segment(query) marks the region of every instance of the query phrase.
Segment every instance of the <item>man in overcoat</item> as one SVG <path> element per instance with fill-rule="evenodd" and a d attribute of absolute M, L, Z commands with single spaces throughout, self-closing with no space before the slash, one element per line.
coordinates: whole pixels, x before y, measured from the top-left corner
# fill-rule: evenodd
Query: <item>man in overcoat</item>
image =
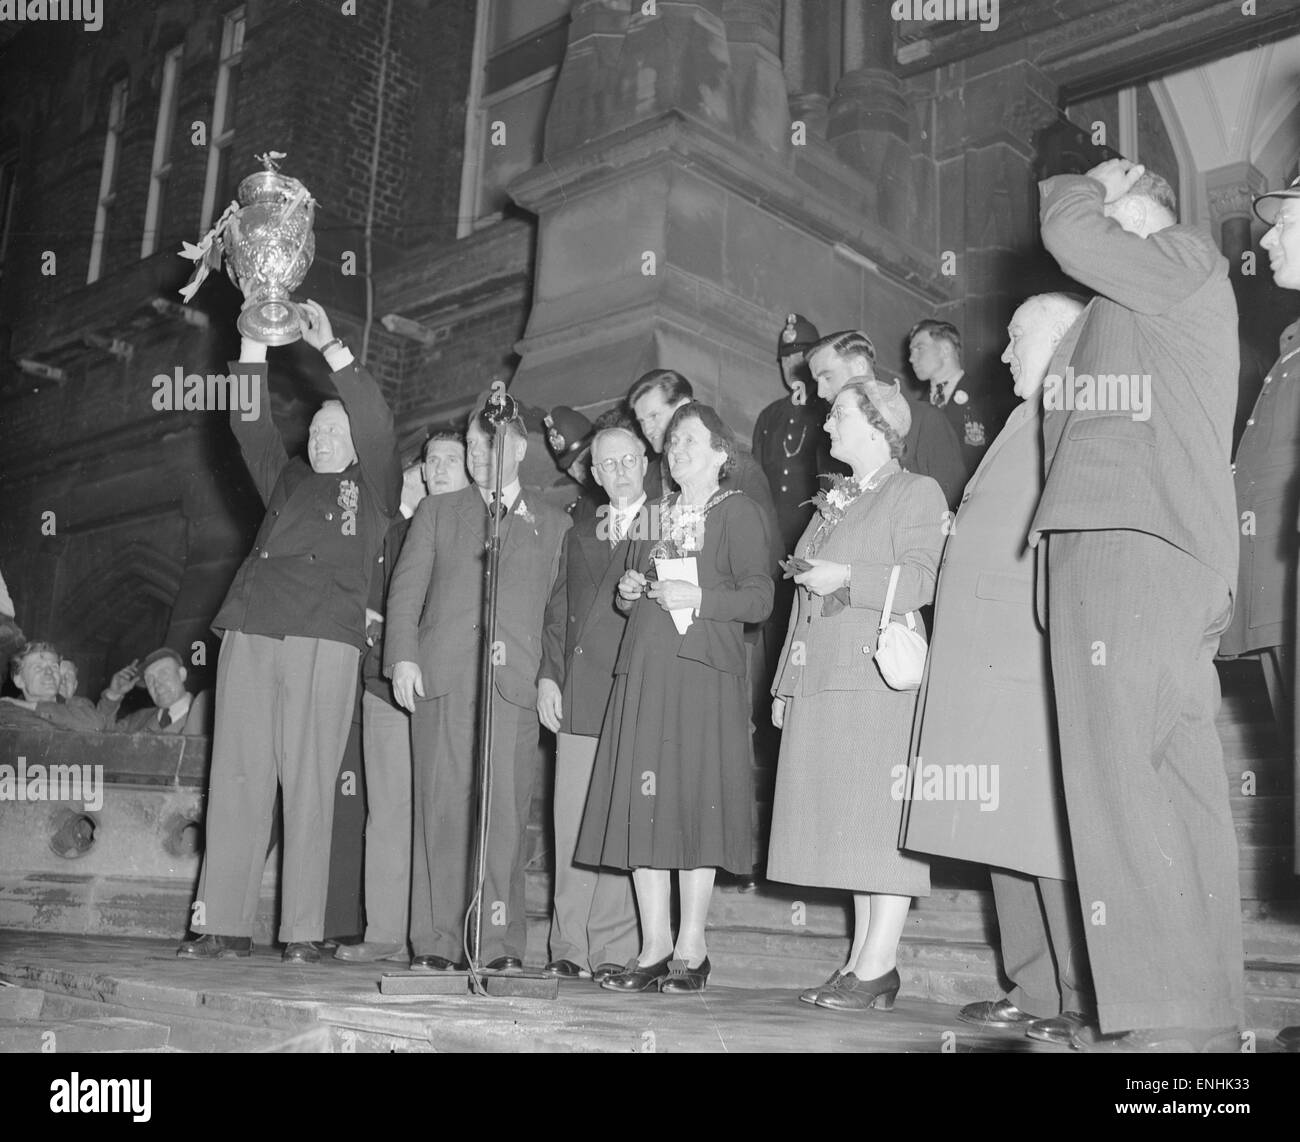
<path fill-rule="evenodd" d="M 1036 613 L 1035 556 L 1025 540 L 1042 491 L 1042 386 L 1054 354 L 1084 307 L 1079 299 L 1062 293 L 1032 296 L 1016 310 L 1008 326 L 1009 344 L 1001 359 L 1009 365 L 1020 400 L 967 485 L 945 547 L 938 578 L 935 627 L 914 730 L 903 830 L 903 848 L 990 865 L 1004 972 L 1015 986 L 1005 998 L 966 1005 L 958 1018 L 980 1026 L 1022 1031 L 1032 1038 L 1066 1044 L 1091 1013 L 1093 1001 L 1061 787 L 1047 638 Z M 944 790 L 995 793 L 994 797 L 926 798 L 934 774 L 963 776 L 962 782 L 944 781 Z"/>

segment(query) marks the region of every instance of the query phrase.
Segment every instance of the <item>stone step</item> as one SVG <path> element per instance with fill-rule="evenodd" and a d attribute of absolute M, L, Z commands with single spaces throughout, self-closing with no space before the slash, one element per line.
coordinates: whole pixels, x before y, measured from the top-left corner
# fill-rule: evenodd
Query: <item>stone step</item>
<path fill-rule="evenodd" d="M 40 1016 L 45 995 L 40 989 L 10 985 L 0 986 L 0 1020 L 15 1021 L 34 1020 Z"/>
<path fill-rule="evenodd" d="M 0 1052 L 7 1053 L 90 1053 L 112 1051 L 136 1051 L 167 1046 L 170 1028 L 164 1024 L 132 1018 L 102 1017 L 65 1022 L 42 1019 L 34 1021 L 0 1020 Z"/>

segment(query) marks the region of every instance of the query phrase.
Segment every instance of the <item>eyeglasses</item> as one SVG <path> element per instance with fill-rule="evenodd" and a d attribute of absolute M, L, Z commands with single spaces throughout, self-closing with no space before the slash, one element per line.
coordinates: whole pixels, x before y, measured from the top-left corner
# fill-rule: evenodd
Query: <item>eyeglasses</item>
<path fill-rule="evenodd" d="M 606 473 L 612 473 L 620 466 L 626 471 L 633 471 L 637 466 L 642 458 L 633 454 L 627 454 L 620 458 L 606 458 L 596 466 Z"/>
<path fill-rule="evenodd" d="M 827 419 L 836 421 L 837 423 L 841 421 L 849 414 L 849 410 L 842 406 L 838 406 L 829 413 Z"/>

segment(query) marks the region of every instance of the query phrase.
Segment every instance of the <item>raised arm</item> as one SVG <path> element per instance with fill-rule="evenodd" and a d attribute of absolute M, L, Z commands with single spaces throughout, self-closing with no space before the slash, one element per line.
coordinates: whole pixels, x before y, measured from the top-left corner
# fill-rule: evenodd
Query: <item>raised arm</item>
<path fill-rule="evenodd" d="M 909 612 L 930 603 L 934 600 L 937 569 L 945 539 L 945 521 L 947 506 L 938 484 L 929 477 L 921 477 L 908 483 L 895 505 L 891 521 L 892 543 L 895 558 L 892 562 L 854 561 L 851 565 L 850 606 L 880 611 L 883 607 L 893 566 L 897 564 L 901 569 L 893 606 L 894 614 Z"/>
<path fill-rule="evenodd" d="M 745 496 L 734 496 L 723 502 L 731 504 L 726 521 L 726 557 L 732 584 L 701 589 L 700 618 L 723 621 L 762 622 L 770 613 L 773 605 L 774 587 L 770 570 L 771 552 L 762 510 Z"/>
<path fill-rule="evenodd" d="M 274 488 L 289 459 L 280 434 L 274 423 L 270 399 L 265 345 L 244 338 L 241 347 L 241 361 L 229 363 L 232 375 L 249 375 L 254 389 L 254 406 L 258 411 L 253 419 L 245 419 L 245 413 L 233 403 L 229 414 L 231 428 L 239 444 L 246 465 L 264 505 L 268 505 Z"/>
<path fill-rule="evenodd" d="M 1222 259 L 1208 238 L 1186 227 L 1171 227 L 1143 238 L 1126 230 L 1103 213 L 1106 192 L 1102 183 L 1086 175 L 1057 175 L 1040 183 L 1040 219 L 1043 244 L 1070 277 L 1132 311 L 1150 314 L 1165 313 L 1200 289 Z"/>

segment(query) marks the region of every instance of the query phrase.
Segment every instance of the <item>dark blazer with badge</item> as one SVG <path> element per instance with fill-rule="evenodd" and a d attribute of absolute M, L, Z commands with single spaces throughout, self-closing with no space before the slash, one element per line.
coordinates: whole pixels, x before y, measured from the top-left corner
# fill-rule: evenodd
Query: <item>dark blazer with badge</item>
<path fill-rule="evenodd" d="M 1044 420 L 1045 487 L 1031 530 L 1031 543 L 1046 531 L 1135 530 L 1163 539 L 1219 574 L 1235 594 L 1238 564 L 1236 503 L 1229 461 L 1239 369 L 1237 308 L 1224 257 L 1200 228 L 1175 224 L 1142 240 L 1103 215 L 1104 190 L 1100 183 L 1083 175 L 1058 175 L 1040 184 L 1042 236 L 1048 250 L 1074 279 L 1099 291 L 1072 328 L 1078 334 L 1069 361 L 1075 376 L 1127 375 L 1140 368 L 1150 376 L 1150 419 L 1135 419 L 1129 411 L 1047 408 Z"/>
<path fill-rule="evenodd" d="M 1015 409 L 967 486 L 940 563 L 935 608 L 935 631 L 928 655 L 912 739 L 911 766 L 988 765 L 998 774 L 999 801 L 995 810 L 985 810 L 977 799 L 909 800 L 904 805 L 902 847 L 1060 880 L 1073 876 L 1059 768 L 1048 640 L 1036 617 L 1035 557 L 1025 540 L 1042 488 L 1041 402 L 1036 396 Z"/>
<path fill-rule="evenodd" d="M 234 630 L 253 635 L 312 637 L 365 648 L 365 611 L 372 569 L 390 521 L 399 511 L 402 481 L 391 412 L 376 382 L 363 367 L 351 364 L 331 376 L 347 414 L 358 460 L 340 473 L 316 473 L 302 457 L 289 458 L 272 416 L 265 365 L 231 364 L 232 372 L 253 372 L 260 389 L 260 416 L 248 422 L 236 408 L 229 416 L 250 474 L 267 510 L 252 550 L 240 568 L 212 627 L 217 631 Z"/>
<path fill-rule="evenodd" d="M 396 662 L 412 661 L 421 668 L 426 699 L 477 690 L 483 619 L 483 572 L 489 521 L 482 494 L 473 483 L 460 491 L 424 498 L 412 517 L 390 585 L 385 627 L 384 668 L 389 677 Z M 496 675 L 496 689 L 511 705 L 535 708 L 545 610 L 558 572 L 562 540 L 572 521 L 562 509 L 547 504 L 535 490 L 522 489 L 508 516 L 503 519 L 498 600 L 498 639 L 502 644 Z"/>
<path fill-rule="evenodd" d="M 1297 537 L 1295 523 L 1300 506 L 1300 320 L 1289 326 L 1280 337 L 1279 358 L 1267 375 L 1239 444 L 1234 467 L 1238 531 L 1240 538 L 1240 566 L 1236 607 L 1230 627 L 1221 638 L 1220 654 L 1232 656 L 1289 644 L 1295 636 Z"/>
<path fill-rule="evenodd" d="M 1005 415 L 998 401 L 972 384 L 968 375 L 963 374 L 949 392 L 947 401 L 940 408 L 958 438 L 966 479 L 974 473 L 1002 425 Z"/>
<path fill-rule="evenodd" d="M 600 525 L 604 517 L 590 499 L 584 499 L 575 510 L 573 525 L 564 535 L 559 571 L 546 609 L 542 661 L 539 677 L 553 680 L 562 690 L 562 733 L 598 737 L 614 682 L 614 667 L 628 617 L 614 606 L 617 584 L 626 567 L 631 542 L 627 538 L 612 546 Z"/>

